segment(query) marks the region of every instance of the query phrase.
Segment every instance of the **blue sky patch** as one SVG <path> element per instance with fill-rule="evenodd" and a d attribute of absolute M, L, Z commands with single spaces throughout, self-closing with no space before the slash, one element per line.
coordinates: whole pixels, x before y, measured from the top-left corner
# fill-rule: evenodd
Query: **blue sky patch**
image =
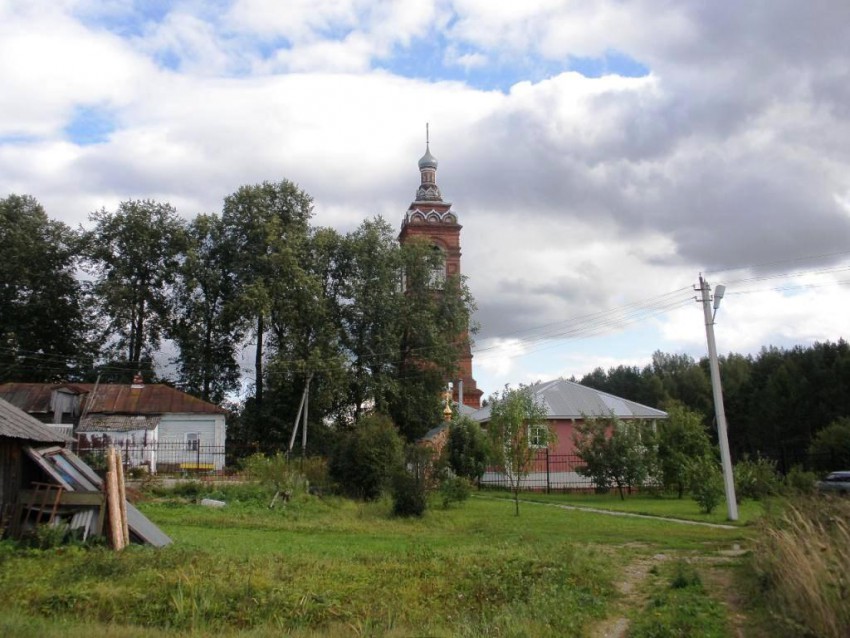
<path fill-rule="evenodd" d="M 29 144 L 37 141 L 41 138 L 37 136 L 25 134 L 10 134 L 4 135 L 0 134 L 0 146 L 6 145 Z"/>
<path fill-rule="evenodd" d="M 116 128 L 114 115 L 107 109 L 91 106 L 81 106 L 76 108 L 71 120 L 64 128 L 64 132 L 69 141 L 81 146 L 105 142 Z"/>
<path fill-rule="evenodd" d="M 650 73 L 649 68 L 629 56 L 618 51 L 610 51 L 599 57 L 569 57 L 562 60 L 553 60 L 531 55 L 507 58 L 493 56 L 492 52 L 480 52 L 472 48 L 458 48 L 457 57 L 481 53 L 485 58 L 483 64 L 467 67 L 446 62 L 446 53 L 449 43 L 442 35 L 436 33 L 434 38 L 414 41 L 411 46 L 397 48 L 390 59 L 376 62 L 375 66 L 401 76 L 428 81 L 459 81 L 481 90 L 500 90 L 507 93 L 513 85 L 525 81 L 535 83 L 568 71 L 574 71 L 590 78 L 596 78 L 611 74 L 627 77 L 643 77 Z"/>
<path fill-rule="evenodd" d="M 609 51 L 600 57 L 569 57 L 569 70 L 577 72 L 589 78 L 595 78 L 613 74 L 625 77 L 643 77 L 649 75 L 650 69 L 636 60 L 618 51 Z"/>

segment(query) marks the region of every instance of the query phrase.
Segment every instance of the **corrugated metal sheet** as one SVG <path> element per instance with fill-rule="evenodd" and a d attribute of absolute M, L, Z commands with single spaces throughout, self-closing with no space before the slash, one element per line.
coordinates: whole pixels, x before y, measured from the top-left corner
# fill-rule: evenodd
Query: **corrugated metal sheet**
<path fill-rule="evenodd" d="M 4 400 L 0 399 L 0 436 L 21 439 L 35 442 L 52 443 L 65 443 L 69 440 L 60 432 L 53 431 L 50 427 L 43 424 L 33 417 Z"/>
<path fill-rule="evenodd" d="M 126 432 L 138 430 L 153 430 L 160 424 L 161 416 L 128 415 L 92 414 L 82 419 L 77 429 L 78 432 Z"/>
<path fill-rule="evenodd" d="M 30 414 L 51 413 L 51 397 L 54 390 L 67 390 L 84 396 L 81 410 L 91 413 L 154 415 L 168 413 L 194 413 L 217 414 L 226 412 L 218 406 L 162 384 L 131 385 L 115 384 L 100 384 L 92 397 L 95 384 L 49 384 L 27 383 L 8 383 L 0 385 L 0 397 Z"/>
<path fill-rule="evenodd" d="M 562 379 L 535 384 L 531 388 L 539 405 L 545 406 L 549 419 L 580 419 L 585 416 L 590 417 L 603 417 L 613 415 L 622 419 L 660 419 L 667 418 L 666 412 L 576 383 Z M 486 423 L 490 417 L 490 407 L 486 406 L 472 415 L 473 420 Z"/>

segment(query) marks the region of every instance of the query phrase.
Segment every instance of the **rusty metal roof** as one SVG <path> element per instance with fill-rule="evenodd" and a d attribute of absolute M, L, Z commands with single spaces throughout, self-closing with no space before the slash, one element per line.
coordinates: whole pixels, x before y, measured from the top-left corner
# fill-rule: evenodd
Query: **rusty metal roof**
<path fill-rule="evenodd" d="M 0 436 L 44 443 L 66 443 L 69 439 L 62 434 L 53 430 L 25 412 L 6 401 L 0 399 Z"/>
<path fill-rule="evenodd" d="M 225 410 L 215 405 L 163 384 L 130 385 L 126 384 L 99 384 L 94 394 L 95 384 L 78 384 L 7 383 L 0 385 L 0 397 L 30 414 L 51 413 L 51 396 L 55 390 L 79 395 L 81 399 L 81 409 L 89 413 L 156 415 L 170 413 L 191 413 L 224 414 Z"/>

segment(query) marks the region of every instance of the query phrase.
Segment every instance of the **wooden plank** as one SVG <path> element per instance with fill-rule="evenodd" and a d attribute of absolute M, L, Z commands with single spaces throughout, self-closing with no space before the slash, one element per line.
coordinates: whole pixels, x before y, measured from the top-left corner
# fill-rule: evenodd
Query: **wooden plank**
<path fill-rule="evenodd" d="M 104 496 L 100 491 L 84 492 L 75 492 L 63 491 L 59 499 L 59 504 L 65 506 L 101 506 L 104 501 Z M 20 498 L 22 502 L 30 502 L 33 497 L 34 490 L 22 490 L 20 493 Z"/>

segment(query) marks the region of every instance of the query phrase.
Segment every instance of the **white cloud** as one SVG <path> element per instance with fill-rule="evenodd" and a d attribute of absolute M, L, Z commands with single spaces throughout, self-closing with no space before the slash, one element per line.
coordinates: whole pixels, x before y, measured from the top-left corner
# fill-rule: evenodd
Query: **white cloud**
<path fill-rule="evenodd" d="M 106 105 L 117 107 L 131 102 L 147 84 L 155 81 L 155 68 L 146 60 L 136 55 L 124 41 L 107 33 L 86 28 L 58 10 L 37 3 L 38 11 L 13 13 L 0 22 L 0 79 L 3 89 L 0 93 L 0 135 L 30 135 L 41 136 L 55 134 L 65 124 L 75 105 Z"/>
<path fill-rule="evenodd" d="M 183 215 L 219 210 L 223 197 L 243 184 L 289 177 L 316 198 L 316 223 L 345 230 L 378 213 L 397 225 L 419 182 L 416 161 L 424 149 L 423 123 L 431 122 L 431 149 L 440 161 L 438 183 L 462 219 L 463 267 L 480 308 L 481 341 L 498 345 L 489 359 L 475 360 L 493 390 L 504 380 L 524 380 L 583 372 L 577 367 L 645 360 L 654 349 L 702 352 L 704 335 L 696 303 L 642 325 L 653 326 L 629 343 L 622 328 L 576 349 L 571 341 L 528 342 L 531 329 L 692 285 L 699 270 L 763 264 L 844 251 L 850 240 L 850 75 L 850 43 L 841 30 L 850 18 L 848 3 L 811 7 L 779 0 L 770 9 L 722 3 L 600 2 L 447 0 L 391 2 L 239 0 L 219 17 L 195 2 L 177 3 L 161 16 L 136 16 L 133 2 L 0 2 L 0 191 L 36 195 L 51 215 L 76 225 L 93 210 L 136 196 L 172 201 Z M 720 349 L 748 351 L 771 342 L 839 338 L 850 300 L 841 286 L 735 296 L 731 285 L 717 326 Z M 646 78 L 587 77 L 562 71 L 572 57 L 601 56 L 614 50 L 632 57 L 652 69 Z M 100 106 L 114 117 L 115 130 L 101 143 L 77 147 L 63 133 L 78 106 Z M 400 76 L 397 55 L 409 76 L 431 77 L 430 63 L 448 78 L 461 70 L 500 80 L 505 67 L 531 69 L 505 92 L 484 90 L 459 82 L 432 82 Z M 408 56 L 426 45 L 436 46 L 420 69 Z M 753 269 L 761 274 L 783 268 L 770 265 Z M 128 36 L 120 25 L 135 18 Z"/>

